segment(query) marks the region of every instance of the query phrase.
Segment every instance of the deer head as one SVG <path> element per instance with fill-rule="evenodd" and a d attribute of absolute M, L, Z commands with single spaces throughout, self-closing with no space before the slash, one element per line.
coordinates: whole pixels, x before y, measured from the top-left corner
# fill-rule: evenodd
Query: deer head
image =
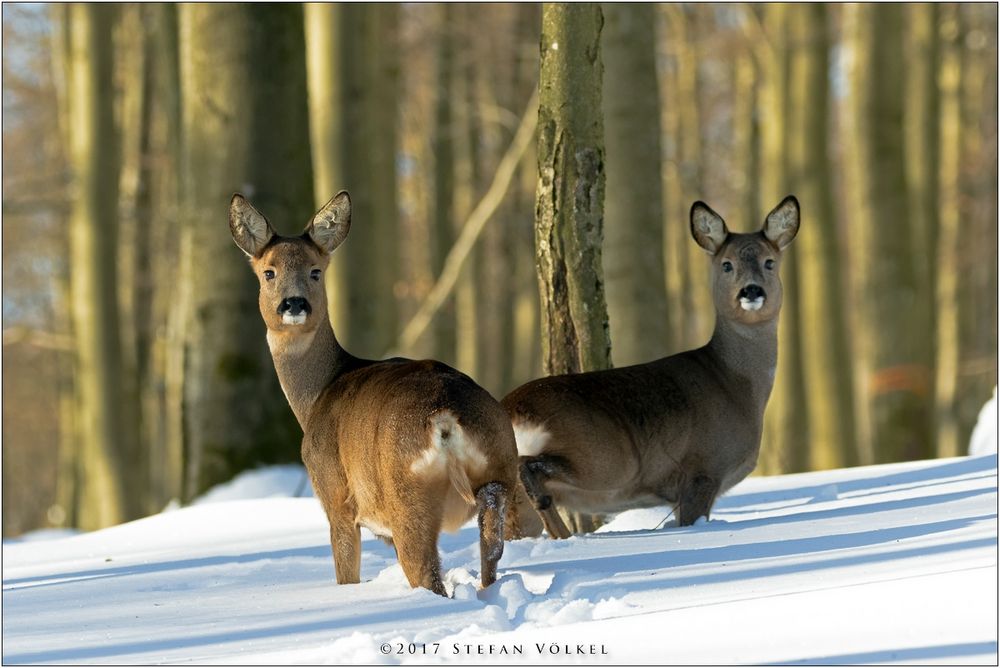
<path fill-rule="evenodd" d="M 693 203 L 690 218 L 691 232 L 696 242 L 712 256 L 713 276 L 713 297 L 718 316 L 747 324 L 769 321 L 777 316 L 782 302 L 782 288 L 779 272 L 783 251 L 794 239 L 799 227 L 799 205 L 795 196 L 788 196 L 767 215 L 763 228 L 758 233 L 730 233 L 722 217 L 701 201 Z"/>
<path fill-rule="evenodd" d="M 265 217 L 240 194 L 233 195 L 230 210 L 230 228 L 235 243 L 248 257 L 252 268 L 260 283 L 259 308 L 269 332 L 287 334 L 312 332 L 327 316 L 327 303 L 323 275 L 331 254 L 345 239 L 350 228 L 351 205 L 348 193 L 342 190 L 314 215 L 301 236 L 285 237 L 277 235 Z"/>

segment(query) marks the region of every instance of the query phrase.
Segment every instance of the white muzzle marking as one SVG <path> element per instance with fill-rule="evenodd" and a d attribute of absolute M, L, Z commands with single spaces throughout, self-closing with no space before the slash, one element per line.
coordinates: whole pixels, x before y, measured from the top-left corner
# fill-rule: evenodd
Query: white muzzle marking
<path fill-rule="evenodd" d="M 752 300 L 745 298 L 739 298 L 741 308 L 747 311 L 757 311 L 762 308 L 765 298 L 763 297 L 758 297 Z"/>
<path fill-rule="evenodd" d="M 301 325 L 306 322 L 307 316 L 305 313 L 301 313 L 294 315 L 286 312 L 282 316 L 282 323 L 289 325 Z"/>

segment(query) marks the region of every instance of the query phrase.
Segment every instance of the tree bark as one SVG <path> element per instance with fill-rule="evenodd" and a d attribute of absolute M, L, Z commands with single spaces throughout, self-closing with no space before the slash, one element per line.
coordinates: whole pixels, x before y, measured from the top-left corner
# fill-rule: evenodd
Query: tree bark
<path fill-rule="evenodd" d="M 127 399 L 122 388 L 122 369 L 117 292 L 118 151 L 114 114 L 112 31 L 116 8 L 107 5 L 73 4 L 67 9 L 69 34 L 68 99 L 69 154 L 73 173 L 70 231 L 71 295 L 77 359 L 77 391 L 80 479 L 78 520 L 80 528 L 91 529 L 112 525 L 138 515 L 128 480 L 129 448 L 121 411 Z"/>
<path fill-rule="evenodd" d="M 600 38 L 603 21 L 600 6 L 592 3 L 575 4 L 549 3 L 543 7 L 542 22 L 538 153 L 539 176 L 536 198 L 536 253 L 542 310 L 542 352 L 544 373 L 551 375 L 603 369 L 611 366 L 611 349 L 601 267 L 601 247 L 603 227 L 604 166 L 603 123 L 601 115 L 601 91 L 602 69 Z"/>
<path fill-rule="evenodd" d="M 843 363 L 852 356 L 845 315 L 844 295 L 848 287 L 842 279 L 845 263 L 837 231 L 828 146 L 829 55 L 828 28 L 828 9 L 824 4 L 789 5 L 790 21 L 789 32 L 792 37 L 790 84 L 790 161 L 792 189 L 804 205 L 807 223 L 802 226 L 793 251 L 799 271 L 802 362 L 808 403 L 809 443 L 801 445 L 808 454 L 811 469 L 828 469 L 856 465 L 858 460 L 852 390 L 853 382 L 850 366 Z"/>
<path fill-rule="evenodd" d="M 274 374 L 257 303 L 257 286 L 241 252 L 234 247 L 225 220 L 227 203 L 234 191 L 243 192 L 265 213 L 280 234 L 297 234 L 315 210 L 310 165 L 302 9 L 296 5 L 189 4 L 180 6 L 180 48 L 183 86 L 184 194 L 186 223 L 182 245 L 182 264 L 189 305 L 185 330 L 187 354 L 184 394 L 187 477 L 185 492 L 187 499 L 247 468 L 264 463 L 298 460 L 300 433 Z"/>
<path fill-rule="evenodd" d="M 782 268 L 783 301 L 779 322 L 779 352 L 774 389 L 767 407 L 761 458 L 763 471 L 770 473 L 805 471 L 809 465 L 808 413 L 802 355 L 802 330 L 800 318 L 798 285 L 799 249 L 794 246 L 784 257 Z M 761 199 L 766 209 L 775 205 L 794 189 L 790 169 L 790 153 L 788 130 L 792 114 L 789 93 L 789 5 L 772 4 L 764 7 L 764 17 L 770 48 L 765 66 L 765 82 L 761 94 L 761 109 L 767 110 L 761 130 L 762 152 Z M 810 203 L 803 202 L 804 211 Z"/>
<path fill-rule="evenodd" d="M 667 310 L 663 254 L 664 234 L 659 95 L 656 72 L 655 7 L 648 4 L 605 3 L 602 7 L 606 18 L 601 40 L 605 66 L 603 98 L 608 163 L 605 236 L 603 250 L 606 299 L 616 360 L 620 366 L 652 361 L 669 353 L 670 324 Z"/>

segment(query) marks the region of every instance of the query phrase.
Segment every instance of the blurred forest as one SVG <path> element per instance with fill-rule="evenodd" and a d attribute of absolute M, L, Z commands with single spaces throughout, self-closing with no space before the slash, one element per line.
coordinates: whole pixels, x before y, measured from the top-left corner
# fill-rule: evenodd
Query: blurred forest
<path fill-rule="evenodd" d="M 277 384 L 257 307 L 257 286 L 226 226 L 231 193 L 244 192 L 282 234 L 298 233 L 321 203 L 346 187 L 354 200 L 353 230 L 328 272 L 331 318 L 339 339 L 355 355 L 434 356 L 465 371 L 498 397 L 559 365 L 543 355 L 543 316 L 534 246 L 538 169 L 546 148 L 537 136 L 540 53 L 543 7 L 537 4 L 3 4 L 3 419 L 3 535 L 46 526 L 100 527 L 159 511 L 174 499 L 182 503 L 250 466 L 299 460 L 300 432 Z M 704 199 L 737 231 L 755 230 L 782 196 L 793 192 L 802 204 L 803 226 L 785 264 L 777 381 L 768 409 L 758 473 L 769 474 L 962 454 L 975 419 L 997 382 L 997 4 L 693 4 L 589 5 L 589 36 L 563 30 L 570 53 L 585 38 L 596 87 L 568 92 L 604 151 L 602 268 L 612 356 L 593 364 L 628 365 L 704 344 L 713 328 L 708 259 L 688 235 L 688 209 Z"/>

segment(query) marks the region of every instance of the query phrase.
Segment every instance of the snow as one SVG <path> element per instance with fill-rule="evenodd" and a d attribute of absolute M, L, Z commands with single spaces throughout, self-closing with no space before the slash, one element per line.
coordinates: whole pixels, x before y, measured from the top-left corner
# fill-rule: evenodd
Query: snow
<path fill-rule="evenodd" d="M 992 453 L 997 453 L 998 438 L 997 429 L 998 422 L 997 403 L 997 387 L 995 386 L 991 397 L 982 408 L 978 416 L 977 422 L 970 437 L 969 454 L 974 456 Z"/>
<path fill-rule="evenodd" d="M 997 663 L 997 458 L 996 454 L 745 480 L 719 501 L 710 521 L 676 528 L 665 507 L 622 513 L 594 534 L 561 541 L 534 539 L 507 542 L 496 585 L 478 591 L 478 537 L 473 524 L 439 540 L 449 599 L 409 588 L 390 547 L 363 530 L 362 585 L 335 585 L 325 517 L 314 497 L 290 498 L 302 481 L 300 466 L 249 472 L 191 506 L 100 531 L 38 541 L 3 543 L 3 662 L 131 664 L 520 663 L 982 663 Z"/>

